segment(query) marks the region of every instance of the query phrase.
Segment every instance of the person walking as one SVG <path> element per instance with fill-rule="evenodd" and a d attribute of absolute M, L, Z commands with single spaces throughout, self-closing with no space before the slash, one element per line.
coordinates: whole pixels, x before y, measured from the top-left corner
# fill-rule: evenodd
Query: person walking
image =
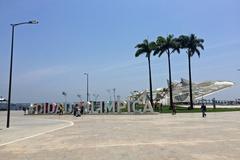
<path fill-rule="evenodd" d="M 23 107 L 24 115 L 26 115 L 26 107 Z"/>
<path fill-rule="evenodd" d="M 175 104 L 173 104 L 172 113 L 172 115 L 176 115 L 176 108 Z"/>
<path fill-rule="evenodd" d="M 57 114 L 62 115 L 63 115 L 64 108 L 62 104 L 60 104 L 58 108 Z"/>
<path fill-rule="evenodd" d="M 206 113 L 207 109 L 205 104 L 203 102 L 201 106 L 202 117 L 206 117 Z"/>
<path fill-rule="evenodd" d="M 84 106 L 81 105 L 80 108 L 80 112 L 82 116 L 84 112 Z"/>
<path fill-rule="evenodd" d="M 81 117 L 81 111 L 79 105 L 77 108 L 76 117 Z"/>
<path fill-rule="evenodd" d="M 213 109 L 216 109 L 216 102 L 215 98 L 212 99 Z"/>
<path fill-rule="evenodd" d="M 160 111 L 162 114 L 163 110 L 163 105 L 164 104 L 160 103 Z"/>
<path fill-rule="evenodd" d="M 74 108 L 73 109 L 73 115 L 76 116 L 78 104 L 75 104 Z"/>

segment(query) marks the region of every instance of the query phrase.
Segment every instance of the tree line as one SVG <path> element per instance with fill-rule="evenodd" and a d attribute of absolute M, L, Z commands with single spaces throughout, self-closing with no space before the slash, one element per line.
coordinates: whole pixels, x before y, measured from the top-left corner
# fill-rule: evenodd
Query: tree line
<path fill-rule="evenodd" d="M 145 55 L 148 61 L 149 76 L 150 94 L 150 101 L 153 107 L 152 85 L 151 68 L 151 55 L 160 57 L 164 54 L 167 54 L 168 60 L 169 84 L 168 82 L 168 84 L 170 100 L 170 109 L 172 109 L 173 113 L 176 113 L 176 109 L 173 103 L 172 85 L 171 68 L 171 55 L 174 53 L 178 53 L 178 54 L 184 51 L 187 53 L 188 60 L 189 82 L 190 104 L 190 109 L 193 109 L 193 105 L 192 86 L 191 65 L 191 57 L 195 54 L 197 54 L 199 58 L 200 56 L 200 49 L 204 51 L 204 45 L 203 47 L 204 39 L 198 38 L 195 34 L 185 35 L 180 35 L 179 37 L 175 37 L 173 36 L 175 35 L 171 34 L 166 37 L 160 36 L 157 37 L 156 41 L 152 41 L 150 42 L 146 39 L 141 43 L 137 44 L 135 47 L 137 50 L 135 54 L 135 57 L 146 54 Z"/>

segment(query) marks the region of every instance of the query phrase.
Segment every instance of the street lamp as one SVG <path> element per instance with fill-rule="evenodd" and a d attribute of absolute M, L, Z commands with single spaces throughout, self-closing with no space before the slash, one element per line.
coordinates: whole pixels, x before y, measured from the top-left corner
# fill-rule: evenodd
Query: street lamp
<path fill-rule="evenodd" d="M 67 93 L 63 91 L 62 94 L 64 96 L 65 100 L 65 104 L 64 107 L 66 105 L 67 101 Z"/>
<path fill-rule="evenodd" d="M 82 100 L 81 99 L 81 95 L 79 93 L 77 96 L 80 100 L 81 102 Z"/>
<path fill-rule="evenodd" d="M 88 85 L 89 81 L 88 83 L 89 79 L 89 74 L 87 73 L 85 73 L 83 74 L 87 76 L 87 103 L 89 99 L 89 83 Z"/>
<path fill-rule="evenodd" d="M 16 26 L 27 24 L 38 24 L 38 21 L 34 20 L 26 22 L 25 22 L 13 24 L 11 24 L 12 28 L 12 34 L 11 49 L 10 65 L 9 85 L 8 96 L 8 101 L 7 116 L 7 123 L 6 127 L 9 128 L 10 122 L 10 113 L 11 97 L 11 92 L 12 76 L 12 68 L 13 58 L 13 54 L 14 38 L 14 31 Z"/>
<path fill-rule="evenodd" d="M 115 97 L 116 89 L 117 88 L 113 88 L 113 93 L 114 101 L 116 101 L 116 95 Z"/>
<path fill-rule="evenodd" d="M 117 101 L 120 101 L 121 100 L 121 96 L 119 95 L 117 95 Z"/>
<path fill-rule="evenodd" d="M 109 101 L 113 101 L 111 99 L 111 89 L 107 89 L 107 91 L 109 95 Z"/>

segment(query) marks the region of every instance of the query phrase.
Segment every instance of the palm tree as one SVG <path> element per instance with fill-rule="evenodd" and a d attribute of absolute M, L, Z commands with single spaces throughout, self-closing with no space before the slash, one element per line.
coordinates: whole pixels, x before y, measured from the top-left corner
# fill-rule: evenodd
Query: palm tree
<path fill-rule="evenodd" d="M 153 102 L 152 89 L 152 85 L 151 70 L 151 63 L 150 56 L 151 58 L 151 53 L 155 48 L 156 45 L 155 42 L 150 42 L 150 44 L 146 38 L 143 42 L 144 43 L 140 43 L 135 46 L 136 49 L 137 47 L 137 50 L 135 54 L 135 57 L 137 57 L 141 55 L 146 53 L 146 57 L 148 60 L 149 76 L 150 92 L 150 102 L 153 107 Z"/>
<path fill-rule="evenodd" d="M 193 109 L 193 101 L 192 90 L 192 86 L 191 69 L 191 57 L 195 54 L 197 54 L 199 58 L 200 56 L 200 52 L 199 48 L 203 50 L 204 50 L 204 45 L 203 47 L 204 40 L 202 39 L 196 38 L 198 37 L 194 34 L 192 34 L 189 36 L 183 35 L 179 36 L 178 41 L 180 44 L 180 48 L 183 49 L 187 49 L 186 54 L 187 52 L 188 57 L 188 61 L 189 75 L 189 83 L 190 99 L 190 109 Z"/>
<path fill-rule="evenodd" d="M 159 58 L 163 53 L 167 53 L 168 59 L 169 77 L 169 82 L 168 84 L 170 96 L 170 109 L 172 109 L 173 113 L 174 114 L 176 110 L 173 104 L 172 84 L 171 71 L 171 65 L 170 54 L 176 51 L 179 53 L 180 51 L 178 46 L 179 46 L 176 39 L 175 39 L 173 35 L 168 35 L 167 38 L 160 36 L 157 38 L 156 45 L 157 47 L 155 48 L 154 55 L 157 55 L 158 53 Z"/>

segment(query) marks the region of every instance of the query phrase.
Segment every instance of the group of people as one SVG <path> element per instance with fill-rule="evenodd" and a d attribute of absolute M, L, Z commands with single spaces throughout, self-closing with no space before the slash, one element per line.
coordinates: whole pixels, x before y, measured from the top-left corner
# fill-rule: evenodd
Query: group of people
<path fill-rule="evenodd" d="M 29 109 L 28 107 L 23 107 L 22 110 L 24 111 L 24 115 L 26 115 L 28 113 Z"/>
<path fill-rule="evenodd" d="M 83 106 L 78 106 L 78 104 L 76 104 L 73 109 L 73 115 L 77 117 L 80 117 L 82 114 L 83 116 L 84 108 Z"/>

